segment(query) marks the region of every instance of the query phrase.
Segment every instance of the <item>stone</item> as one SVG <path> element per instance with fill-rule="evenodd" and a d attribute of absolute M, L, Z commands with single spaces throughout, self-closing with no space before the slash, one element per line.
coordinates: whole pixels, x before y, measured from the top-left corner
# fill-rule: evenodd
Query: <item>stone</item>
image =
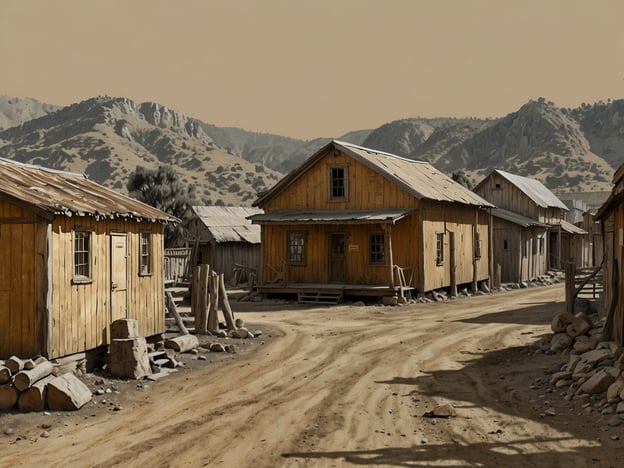
<path fill-rule="evenodd" d="M 616 410 L 617 411 L 615 412 L 619 414 L 624 413 L 624 401 L 621 401 L 621 402 L 617 404 Z"/>
<path fill-rule="evenodd" d="M 566 332 L 566 327 L 574 321 L 574 317 L 571 313 L 563 312 L 565 313 L 560 313 L 554 316 L 551 322 L 551 328 L 553 332 L 557 333 Z"/>
<path fill-rule="evenodd" d="M 579 353 L 584 353 L 593 349 L 596 347 L 596 344 L 591 342 L 588 336 L 584 335 L 580 335 L 575 338 L 573 349 Z"/>
<path fill-rule="evenodd" d="M 578 381 L 587 375 L 593 368 L 594 367 L 590 364 L 585 362 L 580 361 L 575 368 L 575 369 L 572 375 L 572 379 L 576 381 Z"/>
<path fill-rule="evenodd" d="M 586 333 L 590 330 L 591 326 L 587 321 L 580 317 L 575 317 L 574 321 L 566 327 L 566 332 L 570 337 L 574 338 L 578 336 Z"/>
<path fill-rule="evenodd" d="M 556 333 L 552 338 L 551 343 L 550 350 L 554 352 L 560 352 L 570 347 L 572 343 L 572 338 L 566 333 Z"/>
<path fill-rule="evenodd" d="M 591 365 L 594 365 L 605 360 L 609 357 L 609 351 L 605 349 L 598 349 L 589 351 L 581 355 L 582 361 Z"/>
<path fill-rule="evenodd" d="M 564 368 L 563 370 L 565 370 L 569 371 L 573 373 L 577 365 L 581 360 L 581 357 L 577 355 L 571 355 L 569 359 L 568 363 Z"/>
<path fill-rule="evenodd" d="M 609 386 L 613 383 L 615 379 L 610 375 L 603 371 L 599 371 L 590 378 L 581 386 L 579 390 L 583 392 L 591 395 L 601 393 L 607 390 Z"/>
<path fill-rule="evenodd" d="M 544 351 L 549 350 L 551 346 L 551 342 L 554 335 L 553 333 L 547 333 L 543 335 L 542 335 L 538 341 L 536 345 L 538 346 L 538 348 Z"/>
<path fill-rule="evenodd" d="M 601 369 L 616 379 L 618 378 L 621 372 L 620 369 L 617 368 L 612 366 L 605 366 Z"/>
<path fill-rule="evenodd" d="M 606 395 L 607 401 L 611 402 L 620 401 L 620 394 L 624 388 L 624 382 L 619 380 L 611 384 L 607 390 L 607 394 Z"/>
<path fill-rule="evenodd" d="M 561 371 L 552 375 L 550 382 L 549 380 L 550 385 L 556 385 L 558 381 L 570 379 L 572 375 L 572 372 L 568 371 Z"/>

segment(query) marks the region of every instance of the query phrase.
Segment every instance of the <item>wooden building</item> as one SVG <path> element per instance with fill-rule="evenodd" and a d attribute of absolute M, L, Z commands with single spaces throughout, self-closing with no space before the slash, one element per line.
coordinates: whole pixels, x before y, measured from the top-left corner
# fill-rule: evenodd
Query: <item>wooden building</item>
<path fill-rule="evenodd" d="M 527 218 L 535 223 L 549 225 L 545 249 L 548 257 L 544 272 L 548 269 L 563 269 L 566 262 L 576 261 L 577 254 L 582 250 L 582 246 L 586 232 L 563 219 L 568 209 L 552 192 L 539 181 L 498 170 L 494 170 L 487 176 L 474 188 L 474 192 L 500 208 Z M 527 252 L 527 258 L 536 255 L 542 257 L 542 250 L 539 246 L 541 242 L 537 236 L 533 241 L 527 240 L 531 245 L 522 245 L 518 256 L 522 255 L 523 250 Z M 506 254 L 498 249 L 494 251 L 494 262 L 499 263 L 498 258 L 504 258 Z M 541 264 L 541 259 L 528 258 L 528 264 Z M 535 272 L 541 271 L 539 267 Z"/>
<path fill-rule="evenodd" d="M 548 254 L 547 245 L 549 225 L 541 223 L 521 215 L 496 207 L 492 210 L 493 220 L 493 252 L 495 265 L 500 267 L 500 278 L 496 278 L 502 283 L 521 283 L 530 281 L 547 272 L 548 268 Z"/>
<path fill-rule="evenodd" d="M 192 206 L 193 216 L 188 226 L 191 243 L 197 246 L 196 263 L 210 264 L 212 270 L 224 274 L 225 280 L 229 281 L 235 276 L 235 269 L 237 265 L 257 268 L 260 263 L 260 226 L 252 224 L 248 217 L 253 215 L 262 213 L 261 209 L 249 207 L 199 206 Z"/>
<path fill-rule="evenodd" d="M 161 211 L 96 184 L 81 174 L 57 171 L 0 159 L 0 322 L 0 358 L 7 358 L 14 354 L 25 358 L 40 354 L 52 358 L 89 350 L 109 343 L 109 326 L 112 321 L 124 317 L 137 319 L 140 333 L 146 337 L 164 332 L 163 224 L 177 220 Z"/>
<path fill-rule="evenodd" d="M 250 218 L 262 227 L 262 262 L 259 290 L 264 293 L 277 292 L 297 293 L 311 301 L 325 294 L 343 295 L 400 296 L 407 290 L 419 293 L 466 284 L 473 288 L 489 278 L 489 233 L 490 217 L 487 210 L 493 206 L 474 193 L 460 185 L 427 163 L 401 158 L 394 155 L 341 142 L 333 141 L 324 146 L 255 201 L 254 205 L 264 209 L 264 214 L 255 215 Z"/>
<path fill-rule="evenodd" d="M 615 173 L 613 180 L 614 187 L 610 196 L 597 212 L 594 219 L 602 224 L 603 246 L 604 259 L 603 263 L 604 279 L 604 307 L 606 315 L 605 331 L 621 345 L 624 345 L 624 276 L 622 269 L 624 258 L 624 164 Z"/>

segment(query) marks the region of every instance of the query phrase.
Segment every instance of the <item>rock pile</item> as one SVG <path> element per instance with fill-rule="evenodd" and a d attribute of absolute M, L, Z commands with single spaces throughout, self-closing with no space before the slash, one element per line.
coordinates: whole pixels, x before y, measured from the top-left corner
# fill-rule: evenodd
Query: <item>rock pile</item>
<path fill-rule="evenodd" d="M 551 325 L 552 333 L 543 337 L 539 345 L 543 351 L 554 353 L 569 353 L 568 362 L 560 367 L 551 377 L 549 383 L 553 390 L 559 390 L 565 400 L 579 402 L 586 413 L 597 411 L 604 415 L 616 414 L 624 416 L 624 348 L 613 341 L 604 340 L 602 324 L 594 323 L 587 315 L 580 313 L 574 315 L 567 313 L 559 313 L 553 319 Z M 622 419 L 616 419 L 617 424 L 624 422 Z"/>

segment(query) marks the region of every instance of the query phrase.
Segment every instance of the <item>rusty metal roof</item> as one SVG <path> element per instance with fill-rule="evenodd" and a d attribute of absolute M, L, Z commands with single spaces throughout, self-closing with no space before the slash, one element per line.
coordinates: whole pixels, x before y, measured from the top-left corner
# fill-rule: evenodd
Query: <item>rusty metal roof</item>
<path fill-rule="evenodd" d="M 0 195 L 21 201 L 42 212 L 54 215 L 75 216 L 92 216 L 97 219 L 124 218 L 165 222 L 179 222 L 177 218 L 151 206 L 102 186 L 90 180 L 83 174 L 56 170 L 0 158 Z"/>
<path fill-rule="evenodd" d="M 343 210 L 293 210 L 277 211 L 263 214 L 259 214 L 249 217 L 253 222 L 258 224 L 279 223 L 283 224 L 312 223 L 318 222 L 325 223 L 347 224 L 378 223 L 394 223 L 414 211 L 414 209 L 389 209 L 387 210 L 357 210 L 353 211 Z"/>
<path fill-rule="evenodd" d="M 204 206 L 193 206 L 192 209 L 199 219 L 209 232 L 215 242 L 219 243 L 224 242 L 246 242 L 254 244 L 259 244 L 261 239 L 260 226 L 253 225 L 247 217 L 260 214 L 264 211 L 258 208 L 244 207 Z"/>
<path fill-rule="evenodd" d="M 254 202 L 254 206 L 261 206 L 265 202 L 290 185 L 332 149 L 338 149 L 400 186 L 416 198 L 436 201 L 460 203 L 466 205 L 484 207 L 493 207 L 493 205 L 475 193 L 459 184 L 428 163 L 404 158 L 391 154 L 339 141 L 332 141 L 323 147 L 297 168 L 292 171 Z"/>

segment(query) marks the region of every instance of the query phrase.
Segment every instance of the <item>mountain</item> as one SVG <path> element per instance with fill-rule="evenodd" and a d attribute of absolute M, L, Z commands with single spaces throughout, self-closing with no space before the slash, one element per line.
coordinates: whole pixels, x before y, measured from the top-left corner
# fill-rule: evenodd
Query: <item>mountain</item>
<path fill-rule="evenodd" d="M 5 96 L 0 96 L 0 130 L 22 124 L 25 122 L 54 112 L 61 107 L 44 103 L 30 98 L 16 98 Z"/>
<path fill-rule="evenodd" d="M 200 122 L 157 103 L 137 103 L 125 98 L 97 97 L 74 104 L 7 129 L 0 131 L 0 157 L 66 170 L 84 172 L 93 180 L 122 192 L 127 192 L 126 185 L 129 174 L 139 166 L 152 169 L 165 164 L 174 166 L 185 183 L 195 185 L 198 198 L 205 204 L 249 204 L 256 198 L 258 191 L 266 190 L 280 178 L 281 174 L 259 163 L 254 164 L 215 143 L 202 129 Z"/>
<path fill-rule="evenodd" d="M 554 191 L 609 191 L 612 173 L 624 160 L 624 100 L 573 109 L 557 108 L 553 103 L 541 98 L 529 102 L 516 111 L 498 119 L 408 119 L 391 122 L 373 131 L 362 145 L 409 158 L 428 161 L 447 174 L 461 170 L 477 182 L 494 169 L 500 169 L 540 180 Z"/>

